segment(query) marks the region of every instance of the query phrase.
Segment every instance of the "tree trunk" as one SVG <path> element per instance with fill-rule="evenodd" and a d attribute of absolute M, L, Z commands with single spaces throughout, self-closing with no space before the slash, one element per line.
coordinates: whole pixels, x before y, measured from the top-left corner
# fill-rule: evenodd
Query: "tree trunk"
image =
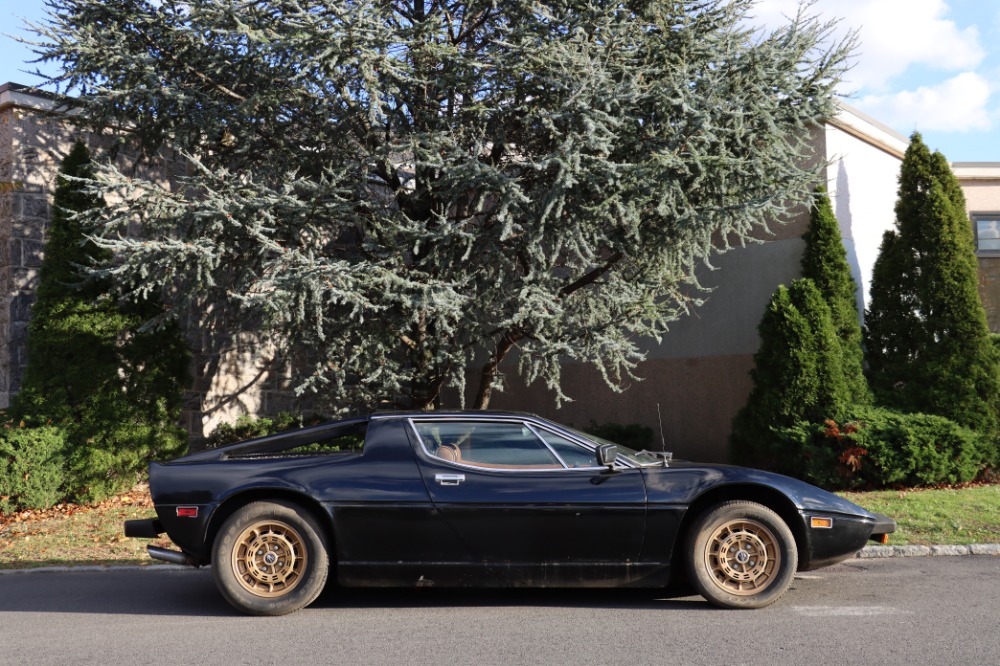
<path fill-rule="evenodd" d="M 481 374 L 479 387 L 473 409 L 483 410 L 488 409 L 492 393 L 492 385 L 500 364 L 523 336 L 521 333 L 508 331 L 501 338 L 493 355 L 488 363 L 484 365 Z"/>

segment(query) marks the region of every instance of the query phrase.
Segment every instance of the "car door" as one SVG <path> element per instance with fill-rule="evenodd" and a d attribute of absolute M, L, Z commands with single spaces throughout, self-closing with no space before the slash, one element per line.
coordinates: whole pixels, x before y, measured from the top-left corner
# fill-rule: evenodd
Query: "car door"
<path fill-rule="evenodd" d="M 484 584 L 556 585 L 561 584 L 618 584 L 642 574 L 635 567 L 642 545 L 646 519 L 646 498 L 643 478 L 639 469 L 622 468 L 613 472 L 597 465 L 594 451 L 564 435 L 529 421 L 513 419 L 427 419 L 411 419 L 419 467 L 433 504 L 464 545 L 451 562 Z"/>

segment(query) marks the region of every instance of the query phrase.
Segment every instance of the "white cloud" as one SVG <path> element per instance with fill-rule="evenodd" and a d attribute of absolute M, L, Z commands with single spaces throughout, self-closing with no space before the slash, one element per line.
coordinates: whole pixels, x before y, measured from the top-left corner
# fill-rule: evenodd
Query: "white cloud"
<path fill-rule="evenodd" d="M 991 87 L 986 78 L 973 72 L 964 72 L 937 85 L 920 87 L 913 91 L 905 91 L 889 94 L 877 94 L 864 96 L 851 102 L 862 110 L 890 126 L 906 131 L 918 130 L 923 131 L 962 132 L 974 130 L 989 131 L 994 126 L 989 105 Z"/>
<path fill-rule="evenodd" d="M 809 10 L 825 19 L 841 19 L 840 30 L 842 34 L 852 29 L 858 30 L 860 43 L 856 55 L 856 64 L 847 77 L 846 85 L 854 91 L 884 91 L 892 79 L 902 74 L 912 66 L 919 65 L 944 71 L 965 71 L 976 67 L 986 56 L 979 43 L 979 31 L 976 26 L 960 27 L 947 17 L 950 9 L 946 0 L 816 0 Z M 761 0 L 754 11 L 758 23 L 773 27 L 788 21 L 783 17 L 794 16 L 799 5 L 799 0 Z"/>

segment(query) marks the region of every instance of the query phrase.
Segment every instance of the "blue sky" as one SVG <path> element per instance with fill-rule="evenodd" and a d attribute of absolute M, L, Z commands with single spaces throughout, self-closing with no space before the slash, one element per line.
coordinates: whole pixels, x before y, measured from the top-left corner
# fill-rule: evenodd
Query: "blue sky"
<path fill-rule="evenodd" d="M 940 150 L 953 162 L 985 161 L 1000 162 L 1000 4 L 994 0 L 815 0 L 810 10 L 829 19 L 840 19 L 839 30 L 857 29 L 860 41 L 855 63 L 842 88 L 848 103 L 906 136 L 919 130 L 930 148 Z M 0 21 L 0 82 L 36 83 L 34 77 L 21 71 L 32 67 L 24 63 L 33 57 L 29 50 L 6 35 L 22 35 L 21 18 L 38 21 L 44 16 L 43 0 L 1 0 Z M 799 0 L 759 0 L 756 11 L 758 23 L 774 26 L 795 12 Z"/>

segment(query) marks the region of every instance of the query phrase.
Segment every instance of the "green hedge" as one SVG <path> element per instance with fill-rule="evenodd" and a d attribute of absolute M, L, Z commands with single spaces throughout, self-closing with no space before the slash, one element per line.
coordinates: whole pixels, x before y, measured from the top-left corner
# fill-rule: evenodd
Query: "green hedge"
<path fill-rule="evenodd" d="M 17 510 L 49 508 L 62 498 L 65 478 L 63 454 L 66 448 L 63 432 L 54 426 L 26 427 L 8 424 L 0 432 L 0 512 L 7 513 Z"/>
<path fill-rule="evenodd" d="M 981 471 L 993 462 L 993 448 L 986 438 L 943 417 L 925 414 L 908 414 L 881 408 L 864 408 L 839 424 L 831 420 L 822 424 L 802 422 L 790 427 L 774 429 L 767 438 L 770 459 L 780 461 L 775 470 L 827 488 L 880 488 L 898 486 L 923 486 L 973 481 Z"/>

